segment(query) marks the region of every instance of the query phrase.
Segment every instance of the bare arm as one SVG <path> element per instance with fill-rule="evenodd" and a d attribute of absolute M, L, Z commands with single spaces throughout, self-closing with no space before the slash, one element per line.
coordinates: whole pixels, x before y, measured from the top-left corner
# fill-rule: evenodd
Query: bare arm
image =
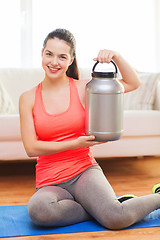
<path fill-rule="evenodd" d="M 41 141 L 37 139 L 36 131 L 35 130 L 32 112 L 33 108 L 34 100 L 34 91 L 32 90 L 30 91 L 25 93 L 21 95 L 19 102 L 20 123 L 22 140 L 26 151 L 29 157 L 37 157 L 37 156 L 53 154 L 59 152 L 82 147 L 92 146 L 96 144 L 101 144 L 98 142 L 92 140 L 94 140 L 94 136 L 83 136 L 71 141 L 56 142 L 50 141 Z"/>
<path fill-rule="evenodd" d="M 107 62 L 105 63 L 109 63 L 112 58 L 116 64 L 121 72 L 122 78 L 120 81 L 123 85 L 125 89 L 125 93 L 126 92 L 132 91 L 136 89 L 140 86 L 140 81 L 138 76 L 136 72 L 124 58 L 118 53 L 110 50 L 105 49 L 100 51 L 98 55 L 96 59 L 95 57 L 94 60 L 97 61 L 97 60 L 102 63 Z"/>

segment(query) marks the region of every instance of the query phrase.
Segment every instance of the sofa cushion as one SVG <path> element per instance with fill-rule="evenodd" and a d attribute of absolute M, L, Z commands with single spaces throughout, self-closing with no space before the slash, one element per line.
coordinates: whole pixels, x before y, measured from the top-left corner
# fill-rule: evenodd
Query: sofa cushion
<path fill-rule="evenodd" d="M 139 72 L 138 74 L 140 78 L 141 82 L 141 86 L 137 89 L 134 91 L 124 94 L 124 106 L 125 110 L 150 110 L 154 109 L 156 98 L 157 100 L 157 91 L 158 85 L 160 82 L 160 73 L 141 73 Z"/>
<path fill-rule="evenodd" d="M 34 87 L 35 86 L 44 79 L 44 72 L 41 68 L 35 69 L 37 68 L 33 68 L 27 69 L 29 68 L 24 68 L 18 69 L 20 68 L 6 69 L 0 69 L 0 77 L 1 81 L 5 87 L 14 104 L 16 109 L 16 113 L 18 113 L 19 103 L 19 98 L 22 93 Z"/>
<path fill-rule="evenodd" d="M 18 114 L 14 114 L 12 115 L 1 115 L 0 118 L 0 142 L 5 141 L 19 141 L 21 140 L 20 127 L 20 123 L 19 116 Z"/>
<path fill-rule="evenodd" d="M 9 95 L 1 81 L 0 82 L 0 114 L 11 114 L 15 113 L 15 108 L 11 99 Z"/>
<path fill-rule="evenodd" d="M 160 136 L 160 111 L 150 110 L 143 110 L 139 111 L 135 110 L 124 111 L 124 132 L 123 136 L 127 136 L 128 137 L 133 136 L 131 137 L 138 136 Z"/>

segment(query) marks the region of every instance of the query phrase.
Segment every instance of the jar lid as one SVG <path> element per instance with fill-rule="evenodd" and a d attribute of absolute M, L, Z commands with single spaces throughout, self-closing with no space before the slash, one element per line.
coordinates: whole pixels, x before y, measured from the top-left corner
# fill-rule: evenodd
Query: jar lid
<path fill-rule="evenodd" d="M 117 73 L 115 72 L 93 72 L 92 75 L 92 77 L 101 78 L 117 78 Z"/>

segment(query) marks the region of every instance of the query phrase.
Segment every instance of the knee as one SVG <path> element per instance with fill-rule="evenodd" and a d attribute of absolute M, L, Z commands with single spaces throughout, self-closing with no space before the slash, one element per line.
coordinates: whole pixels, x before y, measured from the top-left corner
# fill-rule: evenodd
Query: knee
<path fill-rule="evenodd" d="M 37 198 L 33 197 L 29 200 L 28 207 L 28 212 L 29 216 L 33 222 L 34 223 L 37 225 L 43 226 L 47 225 L 48 221 L 49 214 L 48 209 L 46 205 L 46 202 L 41 198 Z"/>
<path fill-rule="evenodd" d="M 124 214 L 114 213 L 115 214 L 111 214 L 108 216 L 104 216 L 101 222 L 102 225 L 107 228 L 113 230 L 118 230 L 126 228 L 129 226 L 131 226 L 135 221 L 134 222 L 134 218 L 133 214 L 128 213 Z"/>
<path fill-rule="evenodd" d="M 66 190 L 55 187 L 47 187 L 39 190 L 32 196 L 28 203 L 28 212 L 29 216 L 33 222 L 37 225 L 42 226 L 57 226 L 61 220 L 62 219 L 61 212 L 61 206 L 60 201 L 65 199 L 69 199 L 72 200 L 73 198 L 70 193 L 69 194 Z"/>
<path fill-rule="evenodd" d="M 57 213 L 58 205 L 57 201 L 54 199 L 51 200 L 50 198 L 50 194 L 48 193 L 49 194 L 44 193 L 46 194 L 34 194 L 31 198 L 28 203 L 28 212 L 29 216 L 33 222 L 34 223 L 37 225 L 42 226 L 54 226 L 58 215 Z"/>
<path fill-rule="evenodd" d="M 104 227 L 112 230 L 116 230 L 125 228 L 124 223 L 121 219 L 114 218 L 110 217 L 107 218 L 107 219 L 101 222 L 101 223 Z"/>

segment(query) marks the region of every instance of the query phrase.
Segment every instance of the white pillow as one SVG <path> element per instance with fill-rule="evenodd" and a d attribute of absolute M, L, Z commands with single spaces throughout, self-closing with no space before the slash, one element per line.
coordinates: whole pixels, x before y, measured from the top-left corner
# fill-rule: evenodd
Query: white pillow
<path fill-rule="evenodd" d="M 0 114 L 12 114 L 16 113 L 15 108 L 12 101 L 7 92 L 2 83 L 0 81 Z"/>
<path fill-rule="evenodd" d="M 150 110 L 154 109 L 154 107 L 156 99 L 158 84 L 160 81 L 160 73 L 141 73 L 139 72 L 138 74 L 140 78 L 141 84 L 139 88 L 131 92 L 127 93 L 124 94 L 124 109 L 127 110 Z"/>

